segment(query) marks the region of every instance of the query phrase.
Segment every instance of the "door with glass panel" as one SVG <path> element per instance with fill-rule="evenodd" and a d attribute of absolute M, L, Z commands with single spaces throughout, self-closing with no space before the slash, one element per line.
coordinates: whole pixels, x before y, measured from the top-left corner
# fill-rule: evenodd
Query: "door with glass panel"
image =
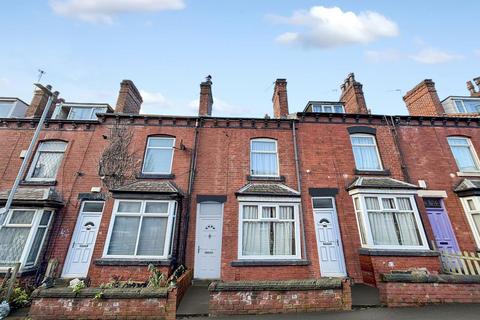
<path fill-rule="evenodd" d="M 62 277 L 66 278 L 79 277 L 86 277 L 88 272 L 97 235 L 100 224 L 104 203 L 103 201 L 83 201 L 80 214 L 77 220 L 77 224 L 73 235 L 64 267 Z"/>
<path fill-rule="evenodd" d="M 341 277 L 346 276 L 346 271 L 343 250 L 337 216 L 333 198 L 329 197 L 323 197 L 321 198 L 314 198 L 312 199 L 317 246 L 321 275 L 325 277 Z"/>
<path fill-rule="evenodd" d="M 439 251 L 450 252 L 459 252 L 459 247 L 449 218 L 445 208 L 444 207 L 442 198 L 424 198 L 424 202 L 429 220 L 434 234 L 436 245 Z"/>
<path fill-rule="evenodd" d="M 194 272 L 194 277 L 197 279 L 220 279 L 221 261 L 222 239 L 223 211 L 223 203 L 209 202 L 204 202 L 199 204 L 197 208 L 196 231 L 196 238 Z"/>

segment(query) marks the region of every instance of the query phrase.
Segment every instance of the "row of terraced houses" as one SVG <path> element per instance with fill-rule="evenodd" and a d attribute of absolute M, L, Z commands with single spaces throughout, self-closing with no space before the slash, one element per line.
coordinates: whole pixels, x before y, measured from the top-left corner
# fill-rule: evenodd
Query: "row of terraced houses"
<path fill-rule="evenodd" d="M 341 86 L 339 101 L 308 101 L 304 110 L 291 113 L 288 103 L 286 79 L 276 79 L 273 97 L 273 116 L 262 118 L 212 116 L 214 105 L 211 79 L 201 83 L 198 116 L 140 115 L 142 97 L 132 81 L 122 81 L 115 109 L 104 103 L 68 102 L 60 98 L 52 105 L 28 168 L 15 195 L 11 210 L 0 218 L 0 273 L 21 262 L 18 278 L 21 283 L 40 285 L 46 276 L 58 279 L 84 278 L 92 289 L 109 282 L 112 277 L 126 281 L 144 281 L 150 276 L 146 266 L 153 264 L 168 276 L 180 265 L 184 265 L 193 279 L 210 279 L 210 314 L 302 311 L 351 308 L 350 285 L 358 282 L 378 287 L 382 301 L 389 305 L 408 305 L 419 303 L 479 301 L 480 280 L 475 277 L 446 275 L 441 252 L 476 252 L 480 246 L 480 133 L 480 92 L 468 81 L 469 96 L 450 96 L 441 101 L 431 80 L 424 80 L 403 96 L 409 115 L 378 115 L 368 108 L 360 84 L 351 73 Z M 16 98 L 0 98 L 0 201 L 5 202 L 47 101 L 49 91 L 36 90 L 30 105 Z M 94 303 L 79 296 L 66 297 L 60 288 L 38 289 L 34 294 L 31 317 L 128 316 L 126 298 L 114 296 Z M 165 318 L 172 317 L 169 304 L 139 294 L 135 303 L 140 306 L 146 300 L 159 302 L 159 306 L 139 308 L 135 316 L 156 316 L 161 308 Z"/>

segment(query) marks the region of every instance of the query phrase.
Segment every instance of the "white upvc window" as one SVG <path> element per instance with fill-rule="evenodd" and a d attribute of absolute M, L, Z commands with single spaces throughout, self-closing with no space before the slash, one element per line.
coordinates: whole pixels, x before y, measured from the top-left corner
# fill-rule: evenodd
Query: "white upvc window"
<path fill-rule="evenodd" d="M 380 157 L 376 142 L 375 136 L 367 134 L 351 134 L 350 136 L 356 167 L 359 170 L 375 171 L 379 171 L 383 170 Z"/>
<path fill-rule="evenodd" d="M 61 163 L 64 153 L 66 149 L 67 143 L 63 141 L 45 141 L 40 143 L 37 150 L 26 177 L 26 180 L 31 181 L 54 181 Z"/>
<path fill-rule="evenodd" d="M 54 211 L 50 209 L 20 208 L 15 208 L 8 211 L 4 224 L 0 226 L 0 270 L 13 267 L 15 263 L 20 262 L 22 270 L 36 265 L 38 261 L 50 226 Z"/>
<path fill-rule="evenodd" d="M 462 113 L 479 113 L 480 111 L 480 99 L 455 99 L 454 101 L 457 112 Z"/>
<path fill-rule="evenodd" d="M 358 226 L 363 247 L 383 249 L 429 249 L 427 241 L 413 195 L 377 194 L 358 194 L 353 197 Z"/>
<path fill-rule="evenodd" d="M 93 120 L 97 119 L 96 113 L 104 113 L 108 110 L 107 109 L 106 107 L 71 107 L 68 114 L 67 119 L 70 120 Z"/>
<path fill-rule="evenodd" d="M 144 200 L 116 200 L 114 206 L 112 219 L 110 225 L 106 243 L 104 250 L 104 257 L 113 258 L 148 258 L 165 259 L 169 257 L 171 253 L 171 243 L 173 236 L 173 228 L 175 221 L 176 201 Z"/>
<path fill-rule="evenodd" d="M 471 229 L 473 233 L 478 248 L 480 248 L 480 197 L 476 196 L 470 197 L 462 197 L 461 200 L 463 206 Z"/>
<path fill-rule="evenodd" d="M 465 137 L 457 136 L 448 137 L 448 141 L 449 145 L 458 167 L 461 172 L 476 172 L 480 171 L 480 167 L 478 158 L 470 139 Z"/>
<path fill-rule="evenodd" d="M 14 103 L 10 102 L 11 101 L 6 102 L 0 101 L 0 118 L 7 118 L 11 116 L 13 108 L 14 108 Z"/>
<path fill-rule="evenodd" d="M 315 104 L 312 106 L 312 110 L 313 112 L 326 113 L 345 113 L 344 108 L 344 106 L 340 104 L 338 105 L 321 105 Z"/>
<path fill-rule="evenodd" d="M 273 139 L 263 138 L 256 139 L 252 139 L 250 145 L 250 171 L 252 176 L 275 177 L 279 176 L 279 163 L 278 156 L 277 141 Z"/>
<path fill-rule="evenodd" d="M 298 203 L 255 202 L 241 202 L 239 208 L 239 244 L 238 253 L 239 259 L 262 259 L 266 260 L 277 259 L 300 259 L 301 255 L 300 243 L 299 208 Z"/>
<path fill-rule="evenodd" d="M 175 138 L 171 137 L 149 137 L 147 143 L 144 160 L 142 172 L 148 174 L 170 174 L 172 169 L 174 149 L 175 142 Z"/>

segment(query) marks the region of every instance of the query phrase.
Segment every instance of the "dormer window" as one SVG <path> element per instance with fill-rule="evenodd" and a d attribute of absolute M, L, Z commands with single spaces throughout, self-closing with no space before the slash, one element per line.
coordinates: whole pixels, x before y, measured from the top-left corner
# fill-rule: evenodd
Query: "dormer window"
<path fill-rule="evenodd" d="M 455 99 L 454 102 L 458 113 L 480 113 L 480 99 Z"/>
<path fill-rule="evenodd" d="M 96 120 L 97 118 L 96 113 L 106 113 L 108 109 L 108 105 L 81 104 L 73 103 L 62 103 L 57 106 L 53 115 L 52 118 L 56 119 L 77 120 Z"/>
<path fill-rule="evenodd" d="M 343 105 L 339 104 L 313 104 L 312 107 L 312 112 L 329 113 L 345 113 Z"/>

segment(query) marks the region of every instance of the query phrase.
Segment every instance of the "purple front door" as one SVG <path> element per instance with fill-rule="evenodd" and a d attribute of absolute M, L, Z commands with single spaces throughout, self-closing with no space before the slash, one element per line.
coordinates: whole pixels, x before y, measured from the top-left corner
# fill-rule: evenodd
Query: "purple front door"
<path fill-rule="evenodd" d="M 460 252 L 456 238 L 447 213 L 444 207 L 442 198 L 424 198 L 425 205 L 430 223 L 432 227 L 436 243 L 437 248 L 439 251 L 454 252 Z"/>

